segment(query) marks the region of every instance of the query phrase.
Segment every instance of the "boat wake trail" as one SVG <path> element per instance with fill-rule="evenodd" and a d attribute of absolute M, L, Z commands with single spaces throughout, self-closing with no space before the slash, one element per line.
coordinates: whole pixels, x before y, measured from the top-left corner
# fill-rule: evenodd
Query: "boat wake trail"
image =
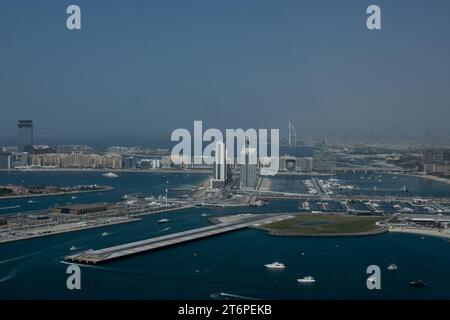
<path fill-rule="evenodd" d="M 62 260 L 58 262 L 66 265 L 76 265 L 80 267 L 81 268 L 99 270 L 109 272 L 120 273 L 124 273 L 128 274 L 133 273 L 127 270 L 118 269 L 114 268 L 110 268 L 102 266 L 96 265 L 81 264 L 79 263 L 69 262 Z"/>
<path fill-rule="evenodd" d="M 217 292 L 219 293 L 214 293 L 209 296 L 213 299 L 221 300 L 224 299 L 233 299 L 250 300 L 259 300 L 258 298 L 242 296 L 243 295 L 237 295 L 229 293 L 221 292 Z"/>
<path fill-rule="evenodd" d="M 12 279 L 16 275 L 18 270 L 17 269 L 13 269 L 7 273 L 4 277 L 0 278 L 0 283 L 2 283 Z"/>
<path fill-rule="evenodd" d="M 21 269 L 29 262 L 24 262 L 20 264 L 9 270 L 7 274 L 1 278 L 0 279 L 0 283 L 2 283 L 12 279 L 16 276 L 20 269 Z M 9 259 L 9 261 L 15 260 L 14 259 Z M 6 259 L 5 261 L 7 261 Z"/>
<path fill-rule="evenodd" d="M 149 233 L 149 235 L 153 235 L 161 233 L 167 231 L 171 229 L 171 227 L 166 227 L 166 228 L 155 231 L 156 232 Z"/>
<path fill-rule="evenodd" d="M 1 210 L 13 209 L 18 208 L 21 206 L 19 205 L 15 205 L 17 206 L 2 207 L 0 209 Z"/>
<path fill-rule="evenodd" d="M 34 252 L 25 255 L 19 256 L 4 260 L 0 261 L 0 265 L 15 261 L 27 258 L 38 254 L 38 252 Z"/>

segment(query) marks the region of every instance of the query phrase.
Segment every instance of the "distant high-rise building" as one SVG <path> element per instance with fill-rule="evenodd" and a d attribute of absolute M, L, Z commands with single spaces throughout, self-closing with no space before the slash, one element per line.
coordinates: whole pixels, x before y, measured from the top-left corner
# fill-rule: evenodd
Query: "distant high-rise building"
<path fill-rule="evenodd" d="M 433 150 L 426 150 L 423 154 L 423 161 L 425 164 L 429 164 L 433 163 L 434 158 L 434 154 Z"/>
<path fill-rule="evenodd" d="M 244 162 L 240 164 L 240 189 L 252 189 L 256 188 L 257 182 L 257 154 L 256 149 L 252 148 L 245 147 L 241 152 L 242 162 Z"/>
<path fill-rule="evenodd" d="M 18 151 L 21 152 L 30 152 L 32 151 L 33 143 L 33 125 L 32 120 L 19 120 L 17 124 L 18 132 Z"/>
<path fill-rule="evenodd" d="M 11 154 L 6 152 L 1 152 L 0 150 L 0 169 L 10 169 L 11 167 Z"/>
<path fill-rule="evenodd" d="M 423 154 L 423 171 L 427 173 L 443 173 L 448 174 L 450 171 L 450 150 L 446 149 L 442 150 L 443 149 L 435 150 L 431 149 L 429 150 L 425 150 Z"/>
<path fill-rule="evenodd" d="M 297 144 L 297 140 L 296 133 L 293 123 L 289 120 L 288 125 L 288 145 L 290 146 L 294 146 Z"/>
<path fill-rule="evenodd" d="M 222 141 L 216 142 L 215 150 L 214 173 L 214 179 L 211 180 L 211 188 L 221 188 L 225 187 L 227 178 L 228 178 L 227 173 L 226 153 L 226 149 L 225 145 Z"/>
<path fill-rule="evenodd" d="M 218 180 L 225 181 L 226 179 L 226 157 L 225 144 L 221 141 L 216 143 L 215 154 L 215 179 Z"/>
<path fill-rule="evenodd" d="M 444 149 L 443 155 L 443 159 L 445 164 L 450 164 L 450 149 L 446 149 L 445 151 Z"/>

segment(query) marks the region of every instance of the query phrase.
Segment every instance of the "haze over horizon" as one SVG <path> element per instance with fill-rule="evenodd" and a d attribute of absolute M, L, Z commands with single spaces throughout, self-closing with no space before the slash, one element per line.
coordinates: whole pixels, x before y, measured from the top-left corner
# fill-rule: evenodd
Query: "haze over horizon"
<path fill-rule="evenodd" d="M 288 118 L 294 121 L 299 136 L 359 128 L 379 130 L 397 124 L 403 129 L 421 133 L 427 128 L 449 135 L 450 99 L 450 35 L 449 2 L 442 0 L 430 2 L 417 0 L 385 1 L 271 1 L 173 1 L 169 2 L 115 1 L 76 1 L 82 11 L 82 31 L 67 31 L 65 10 L 71 2 L 21 0 L 1 3 L 0 18 L 0 109 L 0 136 L 14 138 L 18 119 L 33 119 L 37 134 L 46 137 L 82 135 L 169 135 L 172 130 L 182 127 L 192 129 L 193 120 L 203 120 L 205 128 L 279 128 L 286 131 Z M 366 27 L 366 7 L 373 2 L 382 8 L 382 31 L 369 31 Z"/>

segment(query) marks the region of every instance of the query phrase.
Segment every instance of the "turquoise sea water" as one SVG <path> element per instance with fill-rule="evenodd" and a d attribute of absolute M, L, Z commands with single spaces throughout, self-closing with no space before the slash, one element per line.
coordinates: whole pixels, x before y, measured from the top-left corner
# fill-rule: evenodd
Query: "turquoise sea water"
<path fill-rule="evenodd" d="M 385 234 L 371 237 L 323 238 L 272 237 L 262 231 L 251 229 L 238 231 L 128 258 L 99 266 L 82 266 L 81 290 L 67 290 L 66 285 L 66 264 L 62 263 L 64 256 L 73 253 L 69 248 L 74 245 L 81 250 L 103 247 L 208 225 L 208 217 L 238 212 L 295 211 L 298 205 L 296 201 L 272 201 L 266 208 L 222 209 L 215 210 L 198 208 L 147 216 L 142 221 L 4 244 L 0 244 L 0 299 L 9 299 L 219 299 L 228 296 L 277 299 L 450 299 L 450 243 L 441 238 L 402 234 Z M 147 195 L 162 195 L 166 187 L 177 187 L 193 185 L 205 179 L 207 175 L 123 173 L 116 179 L 108 179 L 95 172 L 0 172 L 0 184 L 12 183 L 69 185 L 76 184 L 108 184 L 115 187 L 114 191 L 97 194 L 79 194 L 75 200 L 69 196 L 59 197 L 37 198 L 35 203 L 28 203 L 29 199 L 11 200 L 0 200 L 0 208 L 21 207 L 0 210 L 0 214 L 45 208 L 56 203 L 103 201 L 116 201 L 125 193 L 142 192 Z M 450 194 L 449 186 L 406 176 L 409 189 L 426 194 L 431 192 L 446 195 Z M 366 267 L 374 263 L 382 268 L 381 290 L 370 291 L 366 287 Z M 285 262 L 287 269 L 280 271 L 266 270 L 263 265 L 274 261 Z M 310 285 L 297 284 L 296 279 L 307 275 L 315 276 L 317 283 Z M 428 285 L 423 288 L 409 288 L 408 281 L 423 279 Z M 391 263 L 396 263 L 400 269 L 391 273 L 385 268 Z M 171 223 L 163 225 L 156 223 L 160 218 L 170 218 Z M 360 175 L 346 178 L 357 181 Z M 102 237 L 104 230 L 111 235 Z M 286 183 L 277 180 L 273 185 Z M 406 181 L 398 181 L 400 187 Z"/>

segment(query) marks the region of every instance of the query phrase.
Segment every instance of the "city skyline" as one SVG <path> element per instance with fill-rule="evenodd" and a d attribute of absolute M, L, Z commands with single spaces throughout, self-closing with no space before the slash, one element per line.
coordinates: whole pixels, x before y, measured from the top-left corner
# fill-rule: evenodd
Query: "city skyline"
<path fill-rule="evenodd" d="M 298 137 L 360 128 L 376 129 L 397 125 L 408 131 L 423 132 L 428 128 L 439 134 L 449 135 L 449 129 L 445 119 L 449 117 L 450 93 L 445 88 L 450 79 L 450 46 L 447 41 L 450 23 L 445 13 L 450 5 L 447 1 L 422 2 L 418 1 L 377 1 L 383 9 L 383 29 L 372 33 L 365 26 L 365 6 L 357 1 L 322 1 L 248 2 L 212 3 L 200 0 L 195 10 L 180 2 L 172 4 L 131 2 L 127 7 L 116 1 L 106 5 L 84 1 L 79 1 L 83 14 L 83 28 L 78 32 L 68 32 L 64 27 L 65 7 L 45 1 L 37 3 L 23 0 L 19 5 L 6 4 L 0 15 L 0 30 L 5 40 L 0 45 L 2 68 L 0 106 L 3 112 L 0 122 L 0 136 L 12 136 L 15 131 L 14 122 L 20 118 L 34 119 L 42 136 L 77 135 L 80 131 L 94 135 L 109 135 L 118 132 L 133 135 L 167 134 L 175 128 L 188 126 L 194 120 L 201 119 L 211 127 L 228 127 L 285 128 L 287 117 L 295 123 Z M 32 30 L 26 23 L 15 22 L 33 20 Z M 433 23 L 425 23 L 432 17 Z"/>
<path fill-rule="evenodd" d="M 282 310 L 294 315 L 320 301 L 414 301 L 416 311 L 419 300 L 450 300 L 450 125 L 450 25 L 448 0 L 342 0 L 170 0 L 110 0 L 106 1 L 0 0 L 0 301 L 25 300 L 132 301 L 147 302 L 146 313 L 185 318 L 279 318 Z M 353 309 L 345 302 L 345 314 Z"/>
<path fill-rule="evenodd" d="M 342 144 L 375 144 L 388 147 L 400 147 L 445 148 L 450 146 L 450 136 L 439 134 L 430 129 L 426 129 L 422 132 L 409 132 L 396 125 L 381 129 L 359 128 L 352 129 L 347 127 L 345 131 L 334 132 L 327 130 L 316 135 L 305 135 L 297 138 L 295 124 L 289 120 L 287 128 L 281 128 L 281 144 L 287 146 L 317 145 Z M 33 120 L 17 120 L 16 131 L 15 135 L 0 136 L 0 147 L 16 147 L 22 152 L 25 144 L 29 152 L 32 146 L 44 146 L 85 145 L 96 148 L 103 149 L 113 146 L 131 146 L 165 148 L 171 147 L 176 143 L 170 139 L 170 134 L 132 133 L 117 132 L 113 134 L 81 132 L 61 136 L 41 135 L 39 125 L 37 135 L 34 129 Z M 31 125 L 31 131 L 26 131 Z"/>

